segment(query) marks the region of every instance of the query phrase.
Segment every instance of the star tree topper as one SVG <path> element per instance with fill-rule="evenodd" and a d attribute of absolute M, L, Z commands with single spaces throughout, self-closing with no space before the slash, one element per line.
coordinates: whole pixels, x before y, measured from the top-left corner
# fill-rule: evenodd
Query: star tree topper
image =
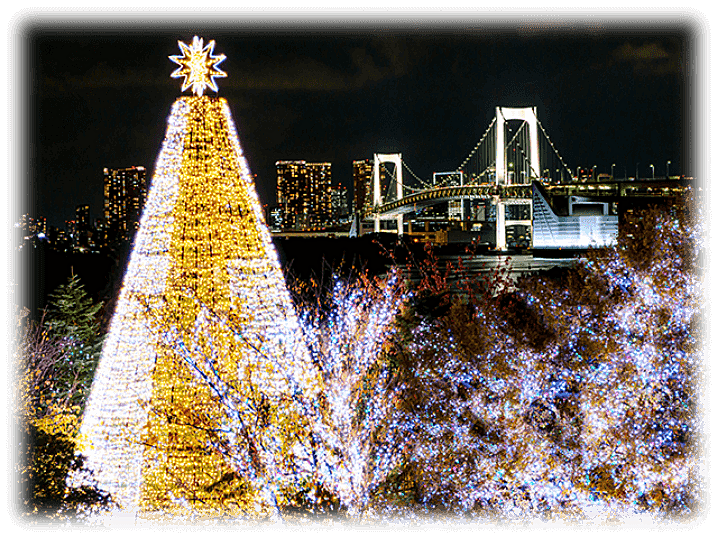
<path fill-rule="evenodd" d="M 171 74 L 172 78 L 185 77 L 181 88 L 182 92 L 191 87 L 195 95 L 201 96 L 204 89 L 208 87 L 217 92 L 218 88 L 214 79 L 218 77 L 227 77 L 226 73 L 216 67 L 226 58 L 223 54 L 214 57 L 213 52 L 215 42 L 213 40 L 203 47 L 203 39 L 195 36 L 190 47 L 181 41 L 177 41 L 183 56 L 170 56 L 169 59 L 181 66 Z"/>

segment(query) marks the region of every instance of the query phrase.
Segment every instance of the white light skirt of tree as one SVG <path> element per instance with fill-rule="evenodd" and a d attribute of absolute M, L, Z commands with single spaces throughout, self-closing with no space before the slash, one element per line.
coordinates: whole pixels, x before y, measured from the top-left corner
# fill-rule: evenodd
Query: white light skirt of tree
<path fill-rule="evenodd" d="M 230 471 L 216 450 L 208 450 L 222 421 L 220 390 L 249 382 L 251 390 L 275 402 L 296 390 L 314 391 L 318 380 L 299 330 L 297 319 L 226 100 L 207 96 L 178 98 L 172 108 L 165 137 L 108 334 L 81 426 L 81 448 L 99 488 L 110 493 L 123 510 L 165 510 L 179 499 L 197 501 L 197 505 L 222 507 L 212 486 Z"/>

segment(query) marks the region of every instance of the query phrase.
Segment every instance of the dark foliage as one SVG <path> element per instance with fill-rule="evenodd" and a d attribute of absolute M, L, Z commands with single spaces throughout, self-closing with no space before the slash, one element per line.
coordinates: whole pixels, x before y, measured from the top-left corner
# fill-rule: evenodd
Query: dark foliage
<path fill-rule="evenodd" d="M 61 433 L 49 433 L 30 424 L 26 425 L 26 433 L 21 445 L 21 455 L 24 461 L 20 482 L 20 490 L 23 515 L 45 518 L 54 518 L 59 516 L 72 519 L 80 514 L 111 507 L 113 503 L 111 495 L 92 485 L 90 473 L 83 469 L 84 458 L 76 452 L 76 445 L 73 439 Z M 69 472 L 84 474 L 84 485 L 77 487 L 67 487 L 66 478 Z"/>

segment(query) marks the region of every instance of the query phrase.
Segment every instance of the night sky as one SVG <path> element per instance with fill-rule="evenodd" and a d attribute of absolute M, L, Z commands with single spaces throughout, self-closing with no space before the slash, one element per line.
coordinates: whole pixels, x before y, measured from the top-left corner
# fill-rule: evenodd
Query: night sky
<path fill-rule="evenodd" d="M 498 20 L 466 17 L 448 23 L 425 17 L 409 23 L 330 19 L 292 21 L 282 26 L 270 21 L 245 22 L 229 17 L 216 24 L 206 20 L 160 21 L 123 19 L 121 24 L 27 19 L 21 27 L 25 49 L 20 67 L 25 78 L 24 142 L 28 183 L 20 210 L 47 217 L 49 224 L 63 227 L 78 204 L 90 203 L 92 220 L 102 215 L 102 168 L 144 165 L 152 173 L 165 132 L 169 108 L 180 94 L 180 80 L 169 78 L 177 66 L 167 56 L 179 54 L 178 39 L 190 44 L 194 34 L 216 42 L 215 53 L 228 56 L 220 66 L 229 77 L 217 80 L 220 96 L 228 100 L 262 203 L 274 203 L 276 160 L 331 161 L 335 182 L 350 187 L 352 160 L 370 158 L 375 153 L 402 152 L 404 161 L 423 179 L 435 172 L 456 169 L 487 129 L 497 106 L 537 106 L 539 119 L 570 168 L 598 166 L 596 171 L 608 173 L 613 162 L 616 177 L 633 176 L 638 163 L 640 176 L 663 175 L 669 159 L 671 174 L 693 175 L 690 144 L 695 54 L 694 27 L 669 20 L 602 23 L 595 18 Z"/>

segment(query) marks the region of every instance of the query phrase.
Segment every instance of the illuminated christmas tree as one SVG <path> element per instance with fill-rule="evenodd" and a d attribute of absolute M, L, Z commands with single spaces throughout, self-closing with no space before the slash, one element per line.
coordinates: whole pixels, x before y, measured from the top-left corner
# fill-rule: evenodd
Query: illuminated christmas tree
<path fill-rule="evenodd" d="M 247 380 L 270 401 L 298 387 L 311 387 L 315 379 L 305 344 L 299 338 L 298 323 L 226 100 L 201 94 L 208 88 L 218 91 L 214 78 L 227 76 L 218 67 L 225 55 L 213 56 L 214 40 L 206 46 L 197 36 L 190 45 L 179 43 L 183 55 L 170 58 L 180 66 L 171 76 L 185 78 L 181 90 L 192 89 L 194 96 L 179 98 L 172 107 L 165 136 L 121 290 L 88 401 L 81 430 L 83 451 L 100 487 L 110 493 L 125 510 L 165 511 L 180 505 L 226 511 L 227 490 L 218 487 L 231 472 L 217 451 L 209 450 L 209 431 L 222 425 L 216 384 L 199 382 L 188 358 L 194 352 L 211 357 L 211 373 L 232 387 Z M 217 323 L 212 312 L 221 312 L 232 324 Z"/>

